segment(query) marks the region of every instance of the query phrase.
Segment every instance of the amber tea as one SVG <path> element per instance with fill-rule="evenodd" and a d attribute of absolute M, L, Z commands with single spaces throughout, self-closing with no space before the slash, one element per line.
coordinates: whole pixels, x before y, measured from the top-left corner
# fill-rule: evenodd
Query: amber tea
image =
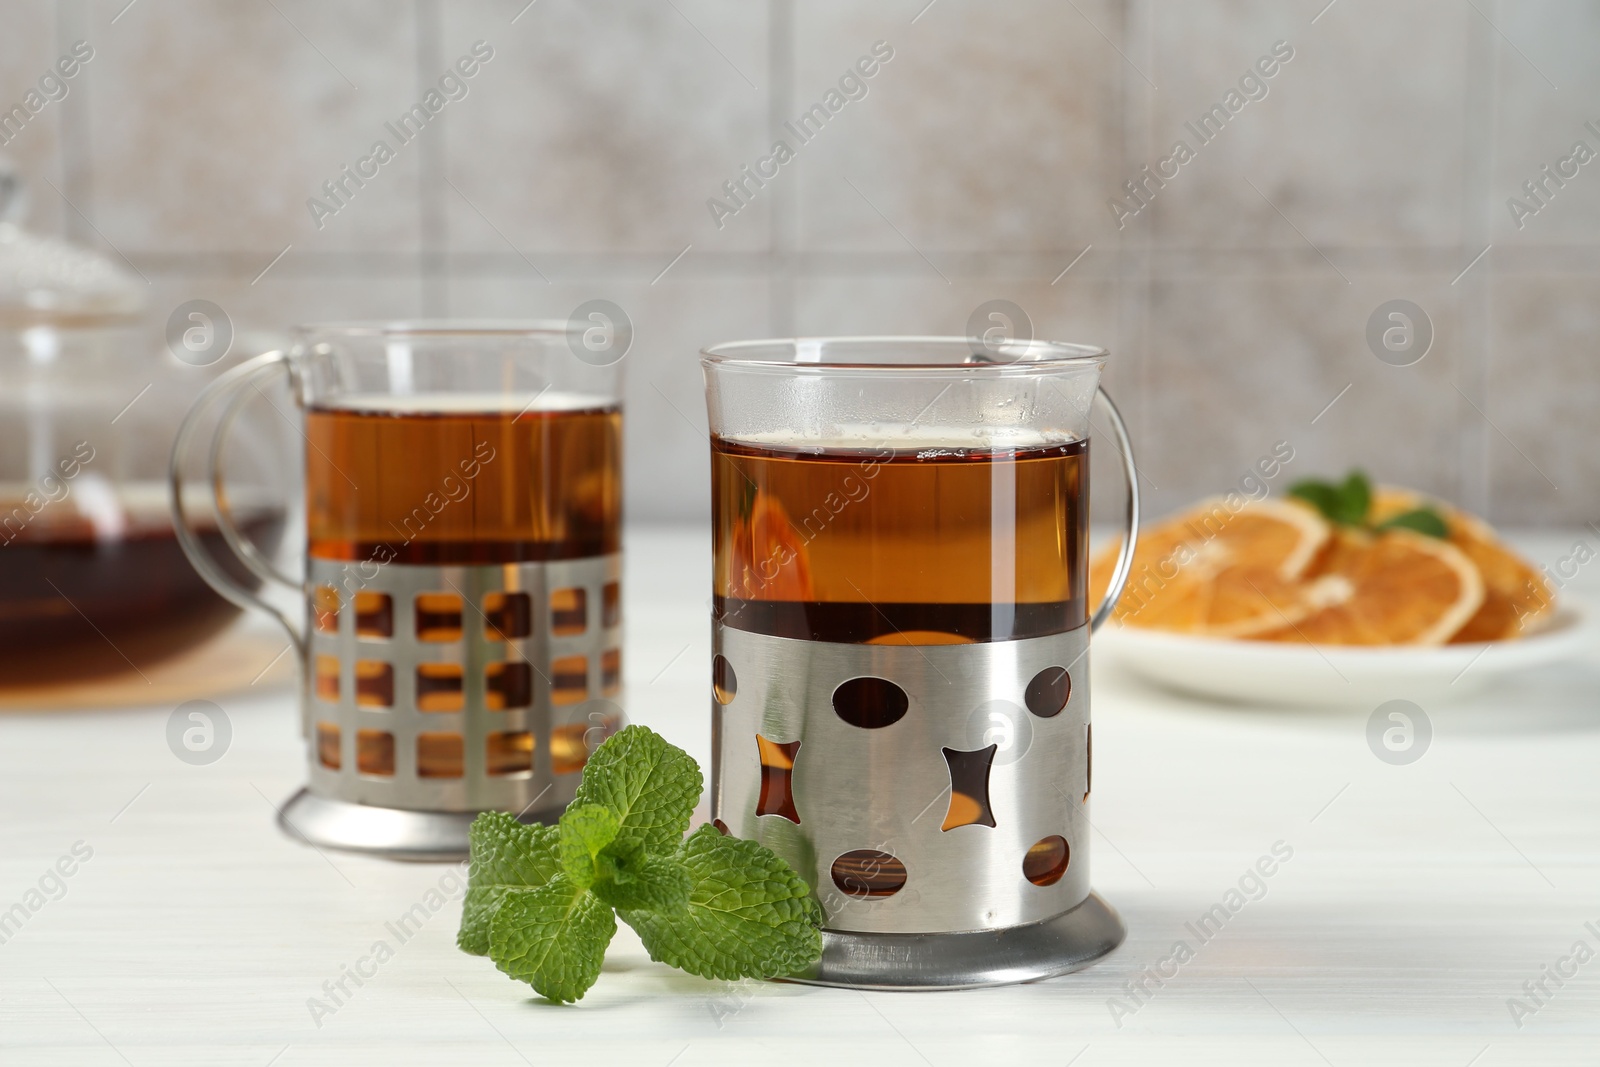
<path fill-rule="evenodd" d="M 32 515 L 21 491 L 0 486 L 0 683 L 23 685 L 142 669 L 185 649 L 227 623 L 238 610 L 207 586 L 184 556 L 173 529 L 164 486 L 137 482 L 93 497 L 83 490 Z M 275 548 L 284 530 L 283 508 L 236 503 L 233 515 L 244 536 L 268 552 Z M 223 560 L 235 580 L 253 589 L 256 580 L 225 553 L 222 535 L 212 523 L 202 522 L 195 531 L 204 550 Z"/>
<path fill-rule="evenodd" d="M 454 394 L 427 397 L 427 411 L 405 405 L 406 397 L 385 397 L 381 405 L 310 409 L 306 417 L 308 552 L 318 558 L 430 564 L 497 563 L 566 559 L 619 552 L 621 496 L 621 417 L 619 407 L 547 395 L 528 410 L 496 410 L 500 398 Z"/>
<path fill-rule="evenodd" d="M 834 642 L 890 644 L 945 644 L 1030 638 L 1075 629 L 1086 621 L 1088 442 L 1032 440 L 960 446 L 933 443 L 917 448 L 831 446 L 805 450 L 712 437 L 712 464 L 715 564 L 713 613 L 725 625 L 775 636 Z"/>

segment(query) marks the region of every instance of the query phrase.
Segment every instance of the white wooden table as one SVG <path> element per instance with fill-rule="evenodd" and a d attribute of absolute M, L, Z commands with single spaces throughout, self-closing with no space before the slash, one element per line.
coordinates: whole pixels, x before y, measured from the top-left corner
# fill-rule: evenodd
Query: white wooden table
<path fill-rule="evenodd" d="M 402 943 L 388 924 L 451 883 L 454 869 L 321 854 L 278 833 L 272 808 L 300 784 L 304 761 L 288 689 L 221 699 L 234 731 L 228 754 L 210 767 L 180 763 L 164 740 L 170 709 L 0 714 L 0 909 L 38 903 L 0 948 L 0 1065 L 492 1064 L 1044 1064 L 1503 1065 L 1600 1063 L 1600 958 L 1535 1004 L 1525 989 L 1581 942 L 1600 953 L 1600 658 L 1527 676 L 1457 707 L 1430 708 L 1435 738 L 1419 763 L 1391 767 L 1366 747 L 1367 708 L 1295 715 L 1190 703 L 1105 672 L 1094 680 L 1096 740 L 1094 881 L 1131 929 L 1126 945 L 1090 971 L 1036 985 L 947 994 L 865 994 L 770 983 L 744 987 L 703 981 L 652 963 L 623 927 L 597 985 L 577 1007 L 553 1007 L 453 945 L 460 903 L 449 899 Z M 630 532 L 627 588 L 629 714 L 707 759 L 708 550 L 702 533 L 644 528 Z M 1293 856 L 1203 945 L 1188 928 L 1279 841 Z M 382 940 L 395 952 L 334 1011 L 316 1020 L 308 1004 Z M 1521 539 L 1540 562 L 1558 559 L 1580 534 Z M 1568 591 L 1600 604 L 1600 564 L 1590 564 Z M 1139 999 L 1126 990 L 1149 967 L 1171 974 Z M 1161 963 L 1180 939 L 1194 951 L 1181 967 Z M 1514 1024 L 1509 998 L 1538 1009 Z"/>

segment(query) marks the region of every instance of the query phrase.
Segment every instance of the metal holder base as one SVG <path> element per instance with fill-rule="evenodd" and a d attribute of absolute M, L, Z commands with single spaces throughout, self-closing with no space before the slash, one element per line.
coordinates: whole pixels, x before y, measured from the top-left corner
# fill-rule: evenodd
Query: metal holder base
<path fill-rule="evenodd" d="M 288 835 L 318 848 L 328 848 L 405 861 L 459 861 L 469 858 L 468 832 L 476 812 L 425 812 L 366 805 L 317 796 L 303 787 L 285 803 L 278 814 L 278 826 Z M 561 814 L 560 807 L 519 815 L 521 822 L 553 824 Z"/>
<path fill-rule="evenodd" d="M 810 971 L 787 980 L 812 985 L 888 991 L 952 990 L 1029 982 L 1058 976 L 1087 967 L 1121 945 L 1126 933 L 1119 916 L 1099 895 L 1091 892 L 1083 902 L 1060 915 L 1035 923 L 1002 929 L 951 933 L 901 934 L 852 933 L 823 930 L 823 956 Z"/>

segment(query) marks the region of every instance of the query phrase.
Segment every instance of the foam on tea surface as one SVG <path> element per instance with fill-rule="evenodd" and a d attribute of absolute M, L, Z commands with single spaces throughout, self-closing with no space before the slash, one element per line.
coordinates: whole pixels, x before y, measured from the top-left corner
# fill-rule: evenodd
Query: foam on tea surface
<path fill-rule="evenodd" d="M 846 424 L 830 427 L 824 432 L 808 433 L 787 429 L 730 435 L 721 439 L 775 452 L 852 454 L 886 449 L 896 452 L 926 453 L 930 458 L 941 453 L 1000 452 L 1033 450 L 1072 444 L 1079 439 L 1068 433 L 1051 434 L 1031 427 L 918 426 L 886 428 L 869 424 Z"/>
<path fill-rule="evenodd" d="M 429 415 L 548 413 L 608 409 L 616 405 L 596 395 L 550 389 L 545 391 L 483 392 L 432 391 L 407 394 L 346 394 L 329 403 L 318 405 L 320 410 L 341 410 L 400 415 Z"/>

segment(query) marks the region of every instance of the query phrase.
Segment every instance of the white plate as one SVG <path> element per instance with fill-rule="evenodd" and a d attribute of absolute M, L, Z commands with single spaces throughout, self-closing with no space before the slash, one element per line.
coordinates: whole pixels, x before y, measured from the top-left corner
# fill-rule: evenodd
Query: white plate
<path fill-rule="evenodd" d="M 1573 658 L 1596 646 L 1589 615 L 1571 603 L 1561 606 L 1548 626 L 1533 636 L 1511 641 L 1431 647 L 1361 647 L 1296 644 L 1196 637 L 1121 626 L 1106 629 L 1093 640 L 1096 652 L 1117 666 L 1170 689 L 1225 701 L 1284 706 L 1333 706 L 1374 703 L 1396 698 L 1438 703 L 1467 696 L 1503 675 Z"/>

